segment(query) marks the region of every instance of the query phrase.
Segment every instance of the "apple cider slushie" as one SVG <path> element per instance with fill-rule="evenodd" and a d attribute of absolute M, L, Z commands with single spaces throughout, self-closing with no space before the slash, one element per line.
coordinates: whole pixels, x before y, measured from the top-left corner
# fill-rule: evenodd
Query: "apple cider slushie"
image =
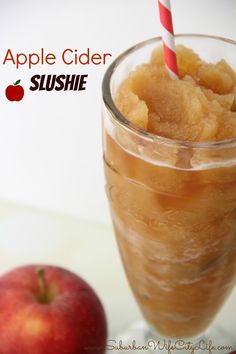
<path fill-rule="evenodd" d="M 125 117 L 124 124 L 115 121 L 114 116 L 110 115 L 110 124 L 105 122 L 104 147 L 105 170 L 107 182 L 106 186 L 111 208 L 114 227 L 127 276 L 137 301 L 146 319 L 158 333 L 169 338 L 190 338 L 201 334 L 209 325 L 234 286 L 236 274 L 236 141 L 236 113 L 232 110 L 236 89 L 236 73 L 224 59 L 212 64 L 203 60 L 192 50 L 180 44 L 177 49 L 179 80 L 172 80 L 165 67 L 161 47 L 154 50 L 148 63 L 137 66 L 119 85 L 114 95 L 114 104 L 121 117 Z"/>

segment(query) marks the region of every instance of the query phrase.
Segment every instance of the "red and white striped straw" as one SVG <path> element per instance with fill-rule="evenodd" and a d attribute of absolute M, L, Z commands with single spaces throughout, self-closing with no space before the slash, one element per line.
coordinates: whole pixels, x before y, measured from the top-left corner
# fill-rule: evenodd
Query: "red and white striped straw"
<path fill-rule="evenodd" d="M 165 63 L 168 70 L 170 74 L 171 78 L 176 79 L 178 78 L 178 72 L 176 52 L 173 26 L 171 9 L 170 0 L 158 0 L 160 19 L 160 20 L 162 27 L 162 36 L 164 56 Z"/>

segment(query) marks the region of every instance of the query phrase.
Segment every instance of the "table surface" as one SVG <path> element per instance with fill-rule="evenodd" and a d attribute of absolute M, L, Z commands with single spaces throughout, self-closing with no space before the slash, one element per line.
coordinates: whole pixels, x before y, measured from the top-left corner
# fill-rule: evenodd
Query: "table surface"
<path fill-rule="evenodd" d="M 29 263 L 57 264 L 76 272 L 86 279 L 98 293 L 105 307 L 109 325 L 109 338 L 113 338 L 118 333 L 135 321 L 141 318 L 140 313 L 131 293 L 123 271 L 111 225 L 105 225 L 81 220 L 64 215 L 4 203 L 0 203 L 0 245 L 1 273 L 14 267 Z M 236 326 L 236 317 L 234 312 L 236 307 L 236 288 L 216 319 L 217 323 L 231 333 L 234 334 Z"/>

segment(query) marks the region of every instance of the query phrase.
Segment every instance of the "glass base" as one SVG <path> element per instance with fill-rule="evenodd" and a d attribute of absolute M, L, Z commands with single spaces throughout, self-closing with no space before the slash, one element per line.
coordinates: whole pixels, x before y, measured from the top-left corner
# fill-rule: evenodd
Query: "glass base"
<path fill-rule="evenodd" d="M 175 339 L 165 338 L 157 333 L 152 331 L 148 325 L 143 321 L 139 321 L 130 326 L 126 331 L 120 333 L 113 339 L 108 340 L 107 349 L 107 353 L 120 354 L 129 354 L 133 352 L 137 354 L 150 354 L 148 353 L 168 354 L 227 354 L 236 349 L 236 339 L 231 335 L 227 333 L 220 327 L 215 327 L 211 328 L 201 336 L 193 338 L 183 339 Z"/>

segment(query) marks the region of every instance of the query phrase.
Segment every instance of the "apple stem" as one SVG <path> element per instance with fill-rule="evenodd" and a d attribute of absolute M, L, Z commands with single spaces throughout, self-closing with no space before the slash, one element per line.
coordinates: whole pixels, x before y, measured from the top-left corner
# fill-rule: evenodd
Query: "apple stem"
<path fill-rule="evenodd" d="M 38 268 L 36 269 L 37 279 L 38 277 L 39 294 L 38 298 L 41 303 L 47 303 L 47 287 L 45 277 L 45 270 L 42 268 Z"/>

